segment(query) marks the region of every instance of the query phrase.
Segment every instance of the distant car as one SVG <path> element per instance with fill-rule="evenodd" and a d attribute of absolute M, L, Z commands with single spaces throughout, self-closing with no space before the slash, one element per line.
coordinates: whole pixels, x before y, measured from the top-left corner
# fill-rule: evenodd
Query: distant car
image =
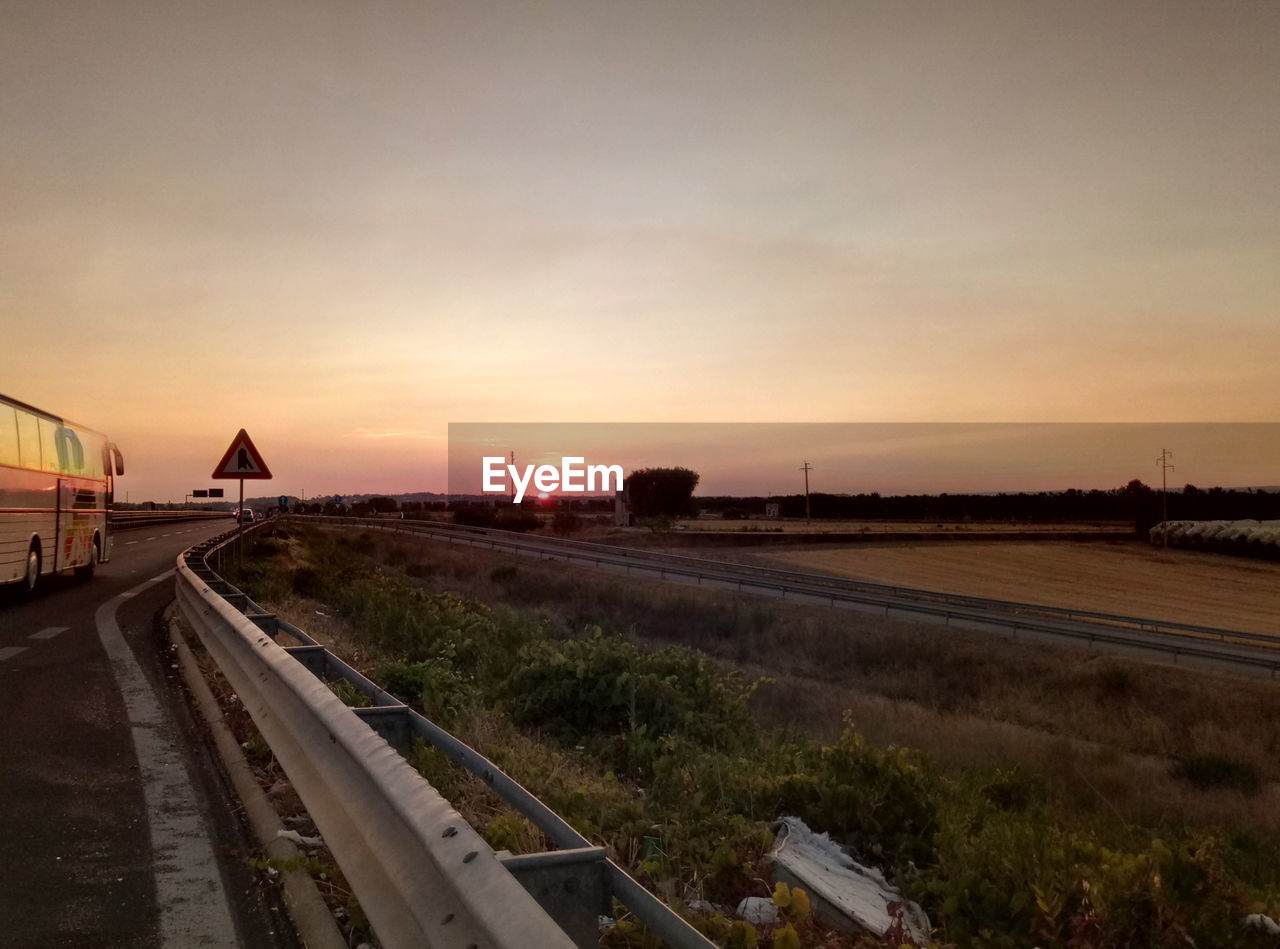
<path fill-rule="evenodd" d="M 245 524 L 254 522 L 255 518 L 254 512 L 250 509 L 242 509 L 237 512 L 236 518 L 239 523 Z"/>

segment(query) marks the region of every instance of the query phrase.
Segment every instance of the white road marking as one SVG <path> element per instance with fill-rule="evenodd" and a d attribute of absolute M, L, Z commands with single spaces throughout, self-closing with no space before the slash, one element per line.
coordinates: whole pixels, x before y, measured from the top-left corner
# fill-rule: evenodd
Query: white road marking
<path fill-rule="evenodd" d="M 27 638 L 39 640 L 45 640 L 50 639 L 66 631 L 69 627 L 50 627 L 32 634 Z"/>
<path fill-rule="evenodd" d="M 26 650 L 28 647 L 22 646 L 12 647 L 0 647 L 0 661 L 4 661 Z"/>
<path fill-rule="evenodd" d="M 138 543 L 138 541 L 136 540 L 126 541 L 126 545 L 130 545 Z"/>
<path fill-rule="evenodd" d="M 157 698 L 117 623 L 116 611 L 124 600 L 173 575 L 172 569 L 104 602 L 95 613 L 95 623 L 124 701 L 143 786 L 151 845 L 154 855 L 156 893 L 160 919 L 160 945 L 166 949 L 191 946 L 236 949 L 235 929 L 208 833 L 178 745 L 179 737 L 165 718 Z"/>
<path fill-rule="evenodd" d="M 156 536 L 153 536 L 145 538 L 146 541 L 150 541 L 158 538 Z"/>

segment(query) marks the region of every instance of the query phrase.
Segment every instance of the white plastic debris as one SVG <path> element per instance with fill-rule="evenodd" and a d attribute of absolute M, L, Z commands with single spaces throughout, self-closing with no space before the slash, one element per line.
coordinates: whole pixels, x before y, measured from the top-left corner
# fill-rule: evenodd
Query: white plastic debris
<path fill-rule="evenodd" d="M 1236 549 L 1244 547 L 1261 551 L 1266 548 L 1280 547 L 1280 520 L 1261 521 L 1245 519 L 1232 521 L 1224 520 L 1202 521 L 1173 520 L 1155 525 L 1149 532 L 1149 539 L 1155 544 L 1169 543 L 1174 546 L 1201 547 L 1211 550 L 1226 545 L 1234 545 Z"/>
<path fill-rule="evenodd" d="M 771 924 L 777 921 L 778 915 L 778 907 L 771 899 L 760 897 L 745 897 L 738 905 L 736 912 L 740 918 L 754 925 Z"/>
<path fill-rule="evenodd" d="M 1250 914 L 1245 917 L 1243 922 L 1246 927 L 1262 930 L 1266 934 L 1274 936 L 1280 936 L 1280 924 L 1275 919 L 1263 914 Z"/>
<path fill-rule="evenodd" d="M 294 830 L 279 829 L 276 834 L 277 838 L 286 839 L 300 846 L 315 847 L 323 846 L 323 839 L 317 836 L 313 837 L 305 836 Z"/>
<path fill-rule="evenodd" d="M 897 917 L 890 909 L 890 903 L 897 908 L 907 933 L 918 943 L 924 944 L 931 929 L 930 920 L 919 905 L 906 900 L 898 890 L 887 881 L 879 870 L 859 864 L 826 834 L 815 834 L 797 817 L 782 817 L 776 843 L 769 857 L 773 865 L 774 877 L 804 888 L 811 898 L 815 913 L 837 927 L 881 937 L 894 925 Z"/>

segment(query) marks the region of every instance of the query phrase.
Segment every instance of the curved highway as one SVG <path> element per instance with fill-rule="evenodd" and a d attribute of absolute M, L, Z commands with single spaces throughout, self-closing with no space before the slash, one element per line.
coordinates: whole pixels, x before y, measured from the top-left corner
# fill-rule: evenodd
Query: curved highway
<path fill-rule="evenodd" d="M 188 946 L 267 947 L 295 945 L 291 930 L 248 867 L 248 845 L 179 688 L 167 645 L 157 629 L 157 615 L 173 598 L 172 567 L 180 551 L 225 529 L 225 518 L 212 523 L 167 524 L 116 535 L 114 558 L 87 584 L 70 577 L 46 578 L 34 597 L 23 602 L 12 589 L 0 590 L 0 810 L 0 892 L 6 912 L 0 942 L 7 947 L 116 947 L 127 949 L 168 949 Z"/>

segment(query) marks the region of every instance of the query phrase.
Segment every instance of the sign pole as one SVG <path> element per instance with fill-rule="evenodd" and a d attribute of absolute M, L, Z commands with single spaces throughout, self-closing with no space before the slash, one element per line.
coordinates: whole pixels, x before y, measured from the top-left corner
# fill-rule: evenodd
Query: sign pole
<path fill-rule="evenodd" d="M 211 478 L 239 480 L 239 494 L 235 543 L 234 561 L 238 564 L 241 559 L 241 551 L 244 529 L 244 480 L 268 480 L 273 477 L 270 470 L 245 430 L 241 428 L 213 471 Z M 221 496 L 221 488 L 216 496 Z"/>

